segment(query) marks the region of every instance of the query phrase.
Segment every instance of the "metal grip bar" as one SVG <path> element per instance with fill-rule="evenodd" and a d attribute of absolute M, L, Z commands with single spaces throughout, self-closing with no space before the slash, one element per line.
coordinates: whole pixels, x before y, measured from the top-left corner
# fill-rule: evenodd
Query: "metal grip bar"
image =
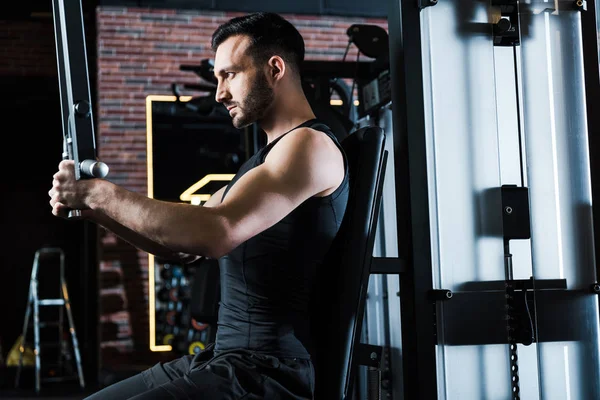
<path fill-rule="evenodd" d="M 63 136 L 63 159 L 69 159 L 75 161 L 75 176 L 77 180 L 84 178 L 104 178 L 108 173 L 109 169 L 107 165 L 97 159 L 93 118 L 93 110 L 90 93 L 84 23 L 81 0 L 53 0 L 53 12 L 58 72 L 61 101 Z M 69 218 L 81 216 L 81 212 L 73 209 L 69 214 Z"/>

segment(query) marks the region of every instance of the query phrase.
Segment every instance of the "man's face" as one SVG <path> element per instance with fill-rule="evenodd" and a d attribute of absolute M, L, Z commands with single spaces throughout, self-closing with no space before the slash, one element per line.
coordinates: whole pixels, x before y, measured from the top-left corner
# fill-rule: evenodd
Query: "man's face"
<path fill-rule="evenodd" d="M 216 50 L 214 66 L 215 75 L 218 81 L 218 85 L 215 98 L 226 106 L 230 113 L 234 127 L 240 129 L 264 118 L 269 111 L 274 101 L 274 92 L 267 79 L 265 70 L 256 66 L 248 53 L 249 39 L 245 36 L 238 35 L 231 37 L 222 43 Z"/>

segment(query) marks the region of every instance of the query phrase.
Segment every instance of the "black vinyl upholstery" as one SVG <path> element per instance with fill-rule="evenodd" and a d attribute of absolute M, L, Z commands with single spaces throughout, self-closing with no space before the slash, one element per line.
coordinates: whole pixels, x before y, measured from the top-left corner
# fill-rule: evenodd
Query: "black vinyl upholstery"
<path fill-rule="evenodd" d="M 350 180 L 349 202 L 338 234 L 319 275 L 313 298 L 311 322 L 312 354 L 315 366 L 316 377 L 315 400 L 340 400 L 351 399 L 352 382 L 358 365 L 353 357 L 355 349 L 359 344 L 374 244 L 374 240 L 382 193 L 382 186 L 387 156 L 384 131 L 379 127 L 363 127 L 350 134 L 341 143 L 348 157 Z"/>

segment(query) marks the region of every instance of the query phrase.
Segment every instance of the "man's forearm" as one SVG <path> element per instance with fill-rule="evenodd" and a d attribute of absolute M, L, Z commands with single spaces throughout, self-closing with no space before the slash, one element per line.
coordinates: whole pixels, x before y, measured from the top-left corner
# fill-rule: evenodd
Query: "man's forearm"
<path fill-rule="evenodd" d="M 90 186 L 85 201 L 86 205 L 97 213 L 102 220 L 99 224 L 111 224 L 110 230 L 117 230 L 132 240 L 136 241 L 138 247 L 152 248 L 152 252 L 168 250 L 174 254 L 182 253 L 217 258 L 222 251 L 225 226 L 224 219 L 213 209 L 152 199 L 138 193 L 129 191 L 110 182 L 96 179 Z"/>
<path fill-rule="evenodd" d="M 140 250 L 154 255 L 162 259 L 175 261 L 176 260 L 186 263 L 196 261 L 200 256 L 176 252 L 143 236 L 112 219 L 106 215 L 99 212 L 89 210 L 88 212 L 85 212 L 86 219 L 99 225 L 108 230 Z"/>

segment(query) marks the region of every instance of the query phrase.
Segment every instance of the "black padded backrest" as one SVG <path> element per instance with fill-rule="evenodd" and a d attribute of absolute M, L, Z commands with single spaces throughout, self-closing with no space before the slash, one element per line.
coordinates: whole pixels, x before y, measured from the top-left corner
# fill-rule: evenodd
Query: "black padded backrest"
<path fill-rule="evenodd" d="M 374 243 L 375 230 L 378 216 L 387 153 L 384 149 L 385 137 L 383 129 L 376 127 L 365 127 L 357 130 L 344 139 L 341 143 L 348 157 L 350 185 L 348 205 L 341 226 L 326 260 L 319 272 L 313 298 L 311 322 L 312 355 L 315 367 L 316 379 L 315 396 L 316 400 L 337 400 L 350 398 L 351 383 L 354 378 L 353 351 L 360 342 L 360 336 Z"/>

